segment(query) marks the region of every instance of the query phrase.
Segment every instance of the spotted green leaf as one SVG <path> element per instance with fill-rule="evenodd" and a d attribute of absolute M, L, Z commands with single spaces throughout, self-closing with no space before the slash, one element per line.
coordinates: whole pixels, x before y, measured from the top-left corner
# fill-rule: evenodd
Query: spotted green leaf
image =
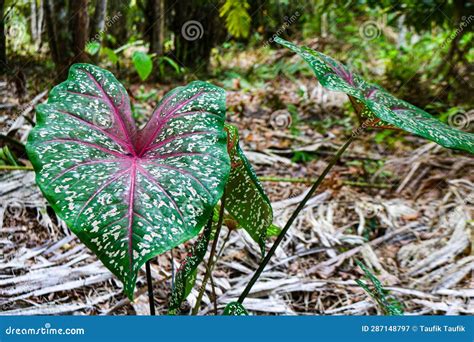
<path fill-rule="evenodd" d="M 202 261 L 206 253 L 212 230 L 212 220 L 210 220 L 207 225 L 203 233 L 197 241 L 182 263 L 176 275 L 175 281 L 175 285 L 171 294 L 169 306 L 169 314 L 173 315 L 177 313 L 181 304 L 189 294 L 195 282 L 198 266 Z"/>
<path fill-rule="evenodd" d="M 247 311 L 241 303 L 237 302 L 232 302 L 228 304 L 227 304 L 224 310 L 223 314 L 229 316 L 247 316 L 249 315 Z"/>
<path fill-rule="evenodd" d="M 380 86 L 367 82 L 358 75 L 352 72 L 343 64 L 320 52 L 305 47 L 301 48 L 278 37 L 274 41 L 299 54 L 310 66 L 323 86 L 331 90 L 344 92 L 349 96 L 357 112 L 363 120 L 384 128 L 399 128 L 433 141 L 445 147 L 474 153 L 474 134 L 461 131 L 443 123 L 421 109 L 405 101 L 396 98 Z"/>
<path fill-rule="evenodd" d="M 146 126 L 139 131 L 131 115 L 130 100 L 125 89 L 110 72 L 89 64 L 76 64 L 71 67 L 68 79 L 52 89 L 47 103 L 36 107 L 37 124 L 28 137 L 27 151 L 36 173 L 36 182 L 53 208 L 69 227 L 124 284 L 124 292 L 132 299 L 138 270 L 146 261 L 196 236 L 212 213 L 212 209 L 222 195 L 230 168 L 225 132 L 223 128 L 225 113 L 225 90 L 205 82 L 197 81 L 169 92 L 158 105 Z"/>
<path fill-rule="evenodd" d="M 239 135 L 236 127 L 226 123 L 225 129 L 228 133 L 228 150 L 231 162 L 231 170 L 226 188 L 226 196 L 225 209 L 229 212 L 239 225 L 247 231 L 254 241 L 258 242 L 263 255 L 266 241 L 268 227 L 272 224 L 273 214 L 271 204 L 262 187 L 251 165 L 245 156 L 239 145 Z"/>
<path fill-rule="evenodd" d="M 364 264 L 357 260 L 356 261 L 357 265 L 364 271 L 366 278 L 373 284 L 373 289 L 369 287 L 366 283 L 359 279 L 355 280 L 358 285 L 366 291 L 382 310 L 386 315 L 403 315 L 403 309 L 402 304 L 395 300 L 391 298 L 387 298 L 388 292 L 383 286 L 376 276 L 370 272 Z"/>

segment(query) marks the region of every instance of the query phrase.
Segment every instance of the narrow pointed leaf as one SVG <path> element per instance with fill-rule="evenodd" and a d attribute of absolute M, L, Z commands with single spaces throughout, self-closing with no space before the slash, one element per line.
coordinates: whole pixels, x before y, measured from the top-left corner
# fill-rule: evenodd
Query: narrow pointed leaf
<path fill-rule="evenodd" d="M 231 170 L 226 188 L 226 205 L 225 209 L 233 216 L 240 226 L 247 231 L 254 241 L 258 243 L 264 255 L 265 242 L 267 235 L 267 229 L 272 224 L 273 214 L 271 204 L 262 187 L 251 165 L 245 156 L 239 145 L 239 137 L 237 127 L 226 124 L 225 128 L 228 133 L 228 150 L 231 162 Z"/>
<path fill-rule="evenodd" d="M 175 281 L 175 285 L 172 292 L 169 305 L 169 314 L 173 315 L 177 313 L 181 304 L 189 294 L 195 282 L 197 273 L 197 268 L 202 261 L 206 253 L 212 230 L 212 220 L 207 224 L 203 233 L 197 241 L 182 263 L 176 275 Z"/>
<path fill-rule="evenodd" d="M 458 130 L 441 122 L 423 110 L 407 102 L 397 98 L 378 85 L 367 82 L 358 75 L 352 72 L 341 63 L 324 54 L 306 47 L 301 48 L 278 37 L 274 41 L 299 54 L 310 66 L 323 86 L 331 90 L 344 92 L 351 98 L 351 102 L 355 105 L 356 112 L 361 115 L 363 120 L 368 120 L 383 128 L 397 127 L 435 142 L 445 147 L 474 153 L 474 134 L 469 133 Z"/>
<path fill-rule="evenodd" d="M 223 314 L 229 316 L 247 316 L 249 315 L 247 311 L 241 303 L 237 302 L 232 302 L 228 304 L 227 305 L 224 310 Z"/>
<path fill-rule="evenodd" d="M 204 225 L 223 191 L 230 167 L 223 124 L 225 113 L 225 91 L 205 82 L 197 81 L 168 93 L 158 106 L 146 127 L 138 131 L 132 118 L 129 98 L 125 89 L 110 72 L 89 64 L 77 64 L 71 67 L 68 80 L 55 87 L 51 92 L 47 104 L 37 106 L 37 124 L 28 137 L 27 152 L 36 172 L 37 183 L 53 208 L 72 230 L 124 284 L 124 292 L 132 299 L 138 270 L 146 261 L 196 236 Z"/>

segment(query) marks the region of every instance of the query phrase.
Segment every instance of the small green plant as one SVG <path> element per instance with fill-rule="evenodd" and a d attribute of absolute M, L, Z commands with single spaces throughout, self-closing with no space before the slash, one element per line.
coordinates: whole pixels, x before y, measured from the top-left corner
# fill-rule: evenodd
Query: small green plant
<path fill-rule="evenodd" d="M 11 151 L 7 145 L 6 145 L 1 148 L 0 149 L 0 165 L 15 166 L 20 166 L 16 157 Z"/>
<path fill-rule="evenodd" d="M 166 76 L 165 66 L 167 65 L 178 75 L 182 73 L 182 69 L 174 60 L 167 56 L 159 56 L 154 54 L 150 54 L 140 50 L 136 50 L 132 52 L 131 60 L 134 68 L 141 80 L 143 81 L 147 80 L 152 73 L 154 65 L 158 67 L 159 76 Z M 120 55 L 123 56 L 123 52 L 132 47 L 143 47 L 143 41 L 139 40 L 124 45 L 116 49 L 112 49 L 107 47 L 102 47 L 100 43 L 95 41 L 92 41 L 86 44 L 85 51 L 91 56 L 99 54 L 114 65 L 120 63 L 121 59 Z"/>
<path fill-rule="evenodd" d="M 402 304 L 395 299 L 386 297 L 388 296 L 388 292 L 382 285 L 375 275 L 371 273 L 369 269 L 360 261 L 356 260 L 357 265 L 363 270 L 367 279 L 371 282 L 372 286 L 367 285 L 366 283 L 359 279 L 355 280 L 358 285 L 374 300 L 385 315 L 403 315 L 403 308 Z"/>

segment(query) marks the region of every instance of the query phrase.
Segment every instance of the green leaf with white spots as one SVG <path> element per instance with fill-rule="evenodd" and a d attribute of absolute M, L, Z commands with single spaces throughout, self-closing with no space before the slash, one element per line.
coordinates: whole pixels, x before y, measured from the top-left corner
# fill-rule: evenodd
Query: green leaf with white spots
<path fill-rule="evenodd" d="M 373 288 L 369 287 L 366 283 L 359 279 L 355 280 L 357 284 L 367 292 L 382 310 L 386 315 L 403 315 L 403 305 L 396 300 L 392 298 L 387 298 L 388 291 L 384 288 L 382 284 L 375 275 L 370 272 L 364 264 L 357 260 L 355 260 L 356 264 L 364 271 L 366 278 L 373 284 Z"/>
<path fill-rule="evenodd" d="M 225 208 L 239 224 L 243 228 L 247 231 L 254 241 L 258 243 L 264 255 L 265 243 L 267 235 L 267 229 L 272 224 L 273 214 L 271 204 L 262 187 L 251 165 L 245 156 L 239 145 L 239 135 L 236 127 L 226 123 L 225 129 L 228 133 L 228 150 L 231 162 L 231 170 L 228 182 L 226 188 L 226 197 Z"/>
<path fill-rule="evenodd" d="M 249 315 L 247 311 L 241 303 L 237 302 L 232 302 L 228 304 L 227 304 L 224 310 L 223 315 L 230 316 L 247 316 Z"/>
<path fill-rule="evenodd" d="M 420 136 L 437 143 L 445 147 L 474 153 L 474 134 L 461 131 L 443 123 L 421 109 L 405 101 L 396 98 L 380 86 L 367 82 L 361 77 L 351 71 L 341 63 L 324 54 L 305 47 L 301 48 L 278 37 L 274 41 L 299 54 L 310 66 L 323 86 L 331 90 L 344 92 L 349 96 L 358 114 L 365 121 L 375 127 L 388 128 L 398 128 Z"/>
<path fill-rule="evenodd" d="M 195 282 L 197 273 L 197 269 L 206 254 L 212 230 L 212 218 L 208 223 L 203 233 L 197 241 L 182 263 L 176 275 L 175 281 L 175 285 L 171 294 L 169 305 L 169 314 L 173 315 L 177 314 L 181 304 L 189 294 Z"/>
<path fill-rule="evenodd" d="M 227 135 L 223 128 L 225 113 L 225 90 L 205 82 L 197 81 L 169 92 L 155 109 L 150 120 L 143 129 L 138 130 L 131 114 L 130 101 L 125 89 L 110 72 L 89 64 L 76 64 L 71 67 L 68 79 L 52 89 L 47 104 L 36 106 L 37 124 L 28 137 L 27 152 L 35 170 L 37 183 L 53 208 L 72 230 L 124 284 L 124 292 L 132 299 L 138 270 L 146 261 L 196 236 L 208 220 L 215 205 L 222 195 L 231 168 L 226 147 Z"/>

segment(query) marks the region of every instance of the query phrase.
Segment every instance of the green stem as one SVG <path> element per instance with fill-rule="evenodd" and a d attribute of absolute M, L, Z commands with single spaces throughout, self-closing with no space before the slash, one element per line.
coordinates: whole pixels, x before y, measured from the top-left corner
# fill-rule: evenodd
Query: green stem
<path fill-rule="evenodd" d="M 149 301 L 150 315 L 152 316 L 156 315 L 155 310 L 154 299 L 153 292 L 153 288 L 151 272 L 150 261 L 148 261 L 150 260 L 146 261 L 146 275 L 147 279 L 148 297 Z"/>
<path fill-rule="evenodd" d="M 0 165 L 0 170 L 21 170 L 32 171 L 34 170 L 33 167 L 29 166 L 18 166 L 4 165 Z"/>
<path fill-rule="evenodd" d="M 318 178 L 307 194 L 298 206 L 289 219 L 276 240 L 269 251 L 261 262 L 258 268 L 251 279 L 238 299 L 239 304 L 243 304 L 243 302 L 258 279 L 271 258 L 282 241 L 284 237 L 298 215 L 303 209 L 308 201 L 320 185 L 326 176 L 339 159 L 342 154 L 349 146 L 356 137 L 357 136 L 353 134 L 341 148 L 337 152 L 330 161 L 326 168 Z"/>
<path fill-rule="evenodd" d="M 314 178 L 298 178 L 288 177 L 266 176 L 262 176 L 258 177 L 259 181 L 264 182 L 277 182 L 300 183 L 313 183 L 318 180 Z M 362 187 L 385 188 L 390 188 L 390 185 L 386 184 L 379 184 L 375 183 L 375 184 L 364 182 L 354 181 L 342 180 L 342 184 L 351 186 Z"/>
<path fill-rule="evenodd" d="M 216 252 L 217 244 L 220 233 L 222 226 L 224 215 L 225 202 L 226 194 L 224 190 L 221 200 L 221 206 L 220 206 L 218 222 L 215 234 L 208 261 L 205 275 L 197 298 L 196 303 L 192 311 L 192 315 L 196 315 L 198 313 L 205 290 L 206 285 L 211 275 L 212 267 L 214 263 L 214 257 Z"/>
<path fill-rule="evenodd" d="M 218 313 L 217 297 L 215 287 L 215 285 L 212 274 L 212 270 L 211 269 L 210 275 L 210 279 L 212 290 L 212 299 L 214 306 L 214 315 L 217 315 Z"/>

